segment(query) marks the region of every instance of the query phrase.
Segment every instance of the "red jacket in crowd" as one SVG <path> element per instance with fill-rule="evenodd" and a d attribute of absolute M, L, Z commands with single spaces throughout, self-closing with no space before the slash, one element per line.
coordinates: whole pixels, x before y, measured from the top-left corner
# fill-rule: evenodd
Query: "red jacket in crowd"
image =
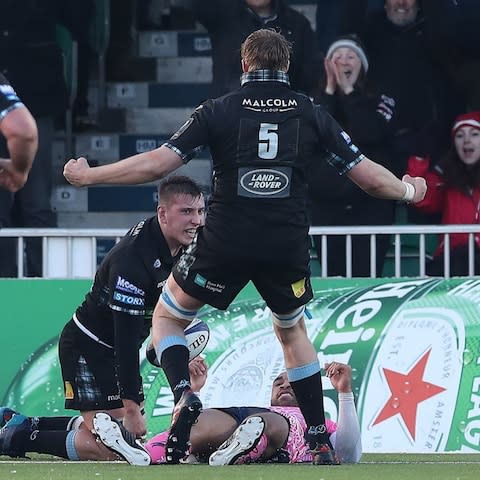
<path fill-rule="evenodd" d="M 461 191 L 457 189 L 446 186 L 440 170 L 434 171 L 430 170 L 430 157 L 424 157 L 411 156 L 408 162 L 407 173 L 412 176 L 420 176 L 425 178 L 427 183 L 427 190 L 425 198 L 420 202 L 415 204 L 415 207 L 427 213 L 441 213 L 441 223 L 446 225 L 449 224 L 479 224 L 480 200 L 480 188 Z M 468 233 L 452 233 L 450 236 L 450 247 L 451 249 L 468 244 Z M 443 254 L 445 240 L 443 235 L 439 235 L 439 243 L 434 254 L 436 256 Z M 476 246 L 480 249 L 480 234 L 474 234 Z"/>

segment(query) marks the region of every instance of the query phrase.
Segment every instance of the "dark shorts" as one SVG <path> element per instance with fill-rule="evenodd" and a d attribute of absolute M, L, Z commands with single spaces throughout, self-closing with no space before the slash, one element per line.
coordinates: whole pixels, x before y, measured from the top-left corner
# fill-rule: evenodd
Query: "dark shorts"
<path fill-rule="evenodd" d="M 108 410 L 124 407 L 120 395 L 114 363 L 114 351 L 90 338 L 78 328 L 72 319 L 65 326 L 61 334 L 59 342 L 59 357 L 64 385 L 65 403 L 65 408 L 81 411 L 102 410 Z M 143 401 L 143 393 L 139 392 L 138 402 Z"/>
<path fill-rule="evenodd" d="M 190 245 L 175 266 L 172 272 L 176 281 L 185 292 L 195 298 L 218 309 L 225 310 L 249 281 L 253 283 L 261 296 L 272 311 L 279 314 L 288 313 L 309 302 L 313 297 L 310 279 L 310 241 L 308 235 L 297 235 L 290 240 L 282 239 L 281 245 L 276 247 L 273 245 L 271 250 L 251 248 L 247 250 L 231 244 L 221 246 L 205 239 L 204 230 L 198 232 L 197 240 Z"/>
<path fill-rule="evenodd" d="M 234 418 L 238 425 L 242 423 L 247 417 L 261 413 L 270 412 L 270 409 L 261 407 L 227 407 L 225 408 L 215 408 L 215 409 L 223 412 L 229 415 Z"/>

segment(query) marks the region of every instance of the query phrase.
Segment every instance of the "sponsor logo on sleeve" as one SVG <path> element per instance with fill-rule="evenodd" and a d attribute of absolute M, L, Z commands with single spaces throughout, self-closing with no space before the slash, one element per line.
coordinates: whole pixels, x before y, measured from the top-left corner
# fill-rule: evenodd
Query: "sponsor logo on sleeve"
<path fill-rule="evenodd" d="M 144 296 L 145 294 L 144 290 L 141 289 L 120 276 L 118 276 L 116 285 L 116 289 L 126 292 L 132 293 L 137 295 Z"/>
<path fill-rule="evenodd" d="M 131 306 L 138 306 L 143 307 L 145 304 L 145 300 L 142 298 L 134 297 L 117 292 L 114 292 L 113 297 L 113 299 L 121 303 Z"/>

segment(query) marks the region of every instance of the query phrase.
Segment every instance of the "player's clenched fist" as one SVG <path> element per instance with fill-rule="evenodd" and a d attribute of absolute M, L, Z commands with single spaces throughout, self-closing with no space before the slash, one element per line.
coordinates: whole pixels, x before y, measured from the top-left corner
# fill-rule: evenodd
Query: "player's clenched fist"
<path fill-rule="evenodd" d="M 63 174 L 67 181 L 71 184 L 78 187 L 84 186 L 88 185 L 88 174 L 90 170 L 87 160 L 83 157 L 79 157 L 78 159 L 71 159 L 66 163 L 64 167 Z"/>

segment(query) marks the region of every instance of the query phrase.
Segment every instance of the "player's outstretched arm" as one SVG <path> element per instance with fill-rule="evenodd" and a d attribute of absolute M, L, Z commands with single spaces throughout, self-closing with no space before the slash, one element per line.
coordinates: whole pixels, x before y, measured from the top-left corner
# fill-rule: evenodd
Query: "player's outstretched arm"
<path fill-rule="evenodd" d="M 427 188 L 425 180 L 421 177 L 412 177 L 405 175 L 402 180 L 398 179 L 393 173 L 381 165 L 365 157 L 365 158 L 352 168 L 347 174 L 350 179 L 366 192 L 373 196 L 380 198 L 396 200 L 402 200 L 411 203 L 416 203 L 420 201 L 424 198 Z"/>
<path fill-rule="evenodd" d="M 141 184 L 160 179 L 184 164 L 181 157 L 168 147 L 162 146 L 154 150 L 138 154 L 113 163 L 96 167 L 90 167 L 86 159 L 82 157 L 75 159 L 71 159 L 65 164 L 63 173 L 68 182 L 77 187 L 101 184 Z"/>
<path fill-rule="evenodd" d="M 338 393 L 339 407 L 339 412 L 337 425 L 337 429 L 335 433 L 334 446 L 341 463 L 359 463 L 362 454 L 361 435 L 359 421 L 355 406 L 354 397 L 352 390 L 352 370 L 350 366 L 339 362 L 333 362 L 325 365 L 326 376 L 330 378 L 331 383 Z"/>

